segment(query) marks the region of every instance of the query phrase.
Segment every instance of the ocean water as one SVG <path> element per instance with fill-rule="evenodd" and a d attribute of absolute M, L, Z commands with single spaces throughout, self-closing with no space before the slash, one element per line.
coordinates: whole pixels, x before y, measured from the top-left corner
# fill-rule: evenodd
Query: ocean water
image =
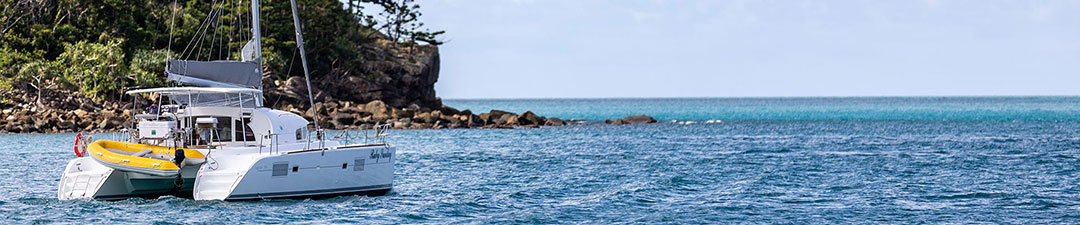
<path fill-rule="evenodd" d="M 1080 97 L 1009 97 L 921 98 L 829 98 L 446 100 L 445 104 L 478 112 L 494 108 L 517 112 L 532 110 L 543 116 L 596 121 L 646 113 L 662 121 L 656 124 L 609 126 L 594 122 L 572 126 L 531 129 L 489 130 L 477 129 L 392 131 L 391 143 L 398 147 L 395 187 L 387 196 L 347 196 L 323 199 L 246 201 L 242 202 L 199 201 L 172 197 L 116 201 L 56 200 L 56 186 L 65 162 L 73 157 L 70 148 L 73 134 L 34 134 L 0 135 L 0 211 L 4 223 L 283 223 L 467 223 L 526 224 L 581 223 L 589 224 L 632 223 L 692 224 L 713 223 L 1075 223 L 1080 222 Z"/>

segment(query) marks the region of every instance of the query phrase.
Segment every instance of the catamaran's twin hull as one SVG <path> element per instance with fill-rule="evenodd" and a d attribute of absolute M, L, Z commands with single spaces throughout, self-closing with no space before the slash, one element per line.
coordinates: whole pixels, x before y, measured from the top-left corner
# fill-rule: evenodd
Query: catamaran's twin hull
<path fill-rule="evenodd" d="M 81 157 L 69 161 L 58 187 L 58 198 L 62 200 L 85 198 L 92 198 L 102 200 L 117 200 L 135 197 L 153 198 L 164 195 L 172 194 L 184 197 L 191 196 L 193 186 L 198 168 L 197 166 L 186 167 L 181 170 L 181 174 L 184 178 L 184 183 L 177 187 L 175 176 L 170 177 L 156 176 L 133 172 L 128 172 L 112 169 L 88 157 Z"/>
<path fill-rule="evenodd" d="M 378 195 L 384 194 L 392 188 L 395 148 L 384 145 L 353 145 L 321 150 L 294 151 L 290 153 L 261 157 L 242 173 L 231 173 L 229 169 L 212 170 L 205 166 L 199 179 L 194 195 L 196 200 L 246 200 L 276 198 L 295 198 L 355 194 Z M 222 188 L 220 184 L 234 183 L 232 188 Z M 225 194 L 214 190 L 231 190 Z M 233 159 L 229 162 L 239 162 L 240 160 Z M 237 174 L 232 177 L 223 174 Z"/>
<path fill-rule="evenodd" d="M 382 195 L 392 189 L 395 148 L 384 145 L 354 145 L 321 150 L 297 151 L 269 156 L 221 156 L 218 162 L 182 168 L 184 183 L 179 189 L 175 188 L 176 177 L 162 177 L 112 169 L 88 157 L 75 158 L 69 162 L 58 188 L 58 197 L 62 200 L 85 198 L 105 200 L 116 200 L 137 197 L 154 197 L 171 194 L 183 197 L 192 197 L 198 200 L 250 200 L 274 198 L 303 198 L 357 194 L 368 195 Z M 245 162 L 241 158 L 252 159 Z M 252 166 L 244 168 L 243 164 Z"/>

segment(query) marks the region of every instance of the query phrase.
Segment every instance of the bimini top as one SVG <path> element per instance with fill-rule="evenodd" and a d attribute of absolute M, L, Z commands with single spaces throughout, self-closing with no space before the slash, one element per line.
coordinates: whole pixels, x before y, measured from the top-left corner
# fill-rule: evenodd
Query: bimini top
<path fill-rule="evenodd" d="M 125 92 L 127 94 L 150 93 L 173 94 L 180 94 L 203 93 L 243 93 L 260 94 L 263 92 L 260 90 L 248 88 L 229 88 L 207 87 L 165 87 L 163 88 L 157 88 L 141 89 L 133 90 Z"/>

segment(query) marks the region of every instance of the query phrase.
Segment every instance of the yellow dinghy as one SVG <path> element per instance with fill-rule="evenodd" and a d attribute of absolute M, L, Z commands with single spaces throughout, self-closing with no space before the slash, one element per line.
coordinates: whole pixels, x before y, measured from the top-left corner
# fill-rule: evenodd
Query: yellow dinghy
<path fill-rule="evenodd" d="M 158 176 L 177 176 L 180 171 L 180 167 L 173 162 L 177 148 L 106 140 L 97 140 L 87 146 L 87 151 L 97 162 L 101 163 L 107 167 L 123 171 L 141 173 Z M 206 156 L 196 150 L 188 149 L 183 149 L 183 153 L 186 159 L 180 164 L 195 165 L 200 165 L 206 161 Z"/>

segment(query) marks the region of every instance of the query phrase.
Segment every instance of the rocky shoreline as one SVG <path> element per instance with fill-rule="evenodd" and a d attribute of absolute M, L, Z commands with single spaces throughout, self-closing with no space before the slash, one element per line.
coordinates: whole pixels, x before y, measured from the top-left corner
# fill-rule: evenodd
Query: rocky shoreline
<path fill-rule="evenodd" d="M 393 107 L 379 100 L 361 104 L 348 101 L 334 101 L 315 104 L 319 112 L 320 125 L 327 129 L 370 129 L 377 125 L 388 124 L 394 129 L 442 129 L 465 128 L 507 129 L 520 128 L 535 128 L 547 126 L 564 126 L 572 123 L 558 118 L 540 116 L 528 110 L 520 114 L 498 110 L 492 110 L 478 114 L 468 110 L 460 110 L 444 105 L 437 108 L 425 108 L 414 104 L 401 108 Z M 24 103 L 0 103 L 0 133 L 50 133 L 73 132 L 113 132 L 132 127 L 132 103 L 102 103 L 94 102 L 76 93 L 57 93 L 42 96 L 39 102 L 31 93 L 22 93 L 18 95 L 9 95 L 19 98 Z M 626 124 L 653 123 L 657 121 L 651 117 L 639 115 L 606 122 L 613 125 Z M 312 121 L 312 111 L 288 104 L 278 109 L 297 113 Z"/>
<path fill-rule="evenodd" d="M 369 129 L 379 124 L 390 124 L 392 129 L 432 129 L 455 128 L 534 128 L 544 126 L 560 126 L 567 125 L 566 121 L 555 117 L 550 118 L 539 116 L 530 111 L 519 114 L 497 110 L 476 114 L 469 110 L 459 110 L 445 105 L 436 109 L 424 108 L 414 104 L 403 108 L 391 107 L 378 99 L 364 104 L 358 104 L 350 102 L 338 102 L 316 103 L 316 108 L 320 109 L 320 125 L 330 129 Z M 310 110 L 304 112 L 287 105 L 283 110 L 295 112 L 311 120 L 312 114 Z"/>

